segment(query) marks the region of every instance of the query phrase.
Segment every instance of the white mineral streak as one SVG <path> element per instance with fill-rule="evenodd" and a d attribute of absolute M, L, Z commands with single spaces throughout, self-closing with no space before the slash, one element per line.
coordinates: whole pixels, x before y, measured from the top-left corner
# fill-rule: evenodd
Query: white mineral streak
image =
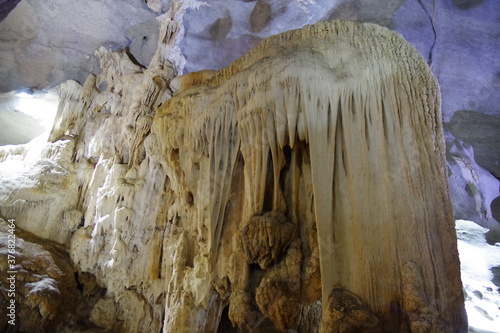
<path fill-rule="evenodd" d="M 124 52 L 98 51 L 103 71 L 98 77 L 90 76 L 83 86 L 71 81 L 62 86 L 58 115 L 49 142 L 42 150 L 40 163 L 17 162 L 16 147 L 0 158 L 24 164 L 14 176 L 21 187 L 9 191 L 9 179 L 2 177 L 0 215 L 15 218 L 28 230 L 68 246 L 77 271 L 92 274 L 107 293 L 94 304 L 89 321 L 112 332 L 213 332 L 229 320 L 222 314 L 225 307 L 232 324 L 257 332 L 291 329 L 317 330 L 323 306 L 321 332 L 343 332 L 364 328 L 392 332 L 457 332 L 466 327 L 455 233 L 447 189 L 437 85 L 421 57 L 398 35 L 376 25 L 339 22 L 322 23 L 271 37 L 224 70 L 189 74 L 173 79 L 174 69 L 166 57 L 179 30 L 176 22 L 165 15 L 157 52 L 147 70 L 134 65 Z"/>

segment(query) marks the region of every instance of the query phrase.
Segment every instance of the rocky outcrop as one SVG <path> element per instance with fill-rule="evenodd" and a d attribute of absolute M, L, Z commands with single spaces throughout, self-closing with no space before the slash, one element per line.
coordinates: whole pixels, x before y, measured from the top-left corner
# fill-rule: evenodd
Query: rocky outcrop
<path fill-rule="evenodd" d="M 332 291 L 328 299 L 328 308 L 326 309 L 330 315 L 322 322 L 321 331 L 324 332 L 357 332 L 376 327 L 379 321 L 376 315 L 360 300 L 358 296 L 345 290 L 338 288 L 332 289 Z M 411 330 L 417 332 L 420 330 Z"/>
<path fill-rule="evenodd" d="M 72 160 L 75 143 L 72 137 L 70 139 L 48 144 L 40 140 L 32 142 L 25 146 L 6 146 L 9 148 L 0 151 L 0 158 L 2 162 L 0 186 L 0 215 L 11 218 L 15 217 L 17 225 L 45 239 L 49 239 L 62 244 L 68 244 L 72 234 L 80 225 L 84 216 L 78 205 L 81 195 L 79 191 L 81 175 L 89 172 L 92 169 L 87 166 L 73 164 Z"/>
<path fill-rule="evenodd" d="M 0 327 L 3 332 L 43 332 L 62 331 L 71 327 L 75 331 L 84 324 L 83 314 L 88 304 L 79 290 L 73 269 L 70 264 L 67 249 L 60 245 L 37 237 L 19 228 L 13 223 L 0 219 L 0 281 L 0 303 L 3 315 L 0 319 Z M 16 301 L 12 308 L 11 299 Z M 7 314 L 3 310 L 7 308 Z M 12 310 L 7 307 L 11 306 Z"/>
<path fill-rule="evenodd" d="M 375 25 L 336 21 L 323 23 L 271 37 L 224 70 L 174 79 L 173 65 L 165 59 L 179 32 L 176 22 L 166 19 L 160 32 L 159 47 L 147 70 L 133 63 L 125 53 L 99 49 L 102 74 L 89 77 L 83 86 L 73 81 L 62 85 L 58 116 L 46 148 L 43 165 L 29 164 L 13 183 L 27 184 L 21 190 L 1 192 L 0 215 L 15 219 L 41 233 L 40 224 L 49 227 L 43 237 L 69 246 L 73 269 L 79 273 L 83 290 L 104 287 L 88 316 L 89 323 L 114 332 L 213 332 L 230 323 L 243 331 L 268 332 L 289 330 L 310 331 L 462 332 L 466 327 L 455 234 L 447 184 L 438 87 L 424 60 L 399 35 Z M 47 221 L 40 212 L 50 204 L 53 218 Z M 51 229 L 63 224 L 67 215 L 70 227 L 58 233 Z M 3 161 L 14 160 L 15 152 L 3 153 Z M 32 210 L 24 215 L 22 205 L 31 205 Z M 60 190 L 55 196 L 51 186 Z"/>
<path fill-rule="evenodd" d="M 470 220 L 490 229 L 488 240 L 492 245 L 500 239 L 500 217 L 497 213 L 497 203 L 500 199 L 498 183 L 498 156 L 500 118 L 490 115 L 485 115 L 472 111 L 458 111 L 444 126 L 450 133 L 447 138 L 447 162 L 449 170 L 451 196 L 456 218 Z"/>
<path fill-rule="evenodd" d="M 461 110 L 454 114 L 449 123 L 445 123 L 445 128 L 450 132 L 458 139 L 474 147 L 474 159 L 479 165 L 488 171 L 498 179 L 500 179 L 500 161 L 498 157 L 500 154 L 500 117 L 492 115 L 488 115 L 473 111 Z"/>

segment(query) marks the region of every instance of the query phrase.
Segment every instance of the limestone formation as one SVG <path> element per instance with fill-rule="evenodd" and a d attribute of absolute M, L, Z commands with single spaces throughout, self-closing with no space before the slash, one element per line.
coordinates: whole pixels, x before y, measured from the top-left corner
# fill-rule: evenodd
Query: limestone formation
<path fill-rule="evenodd" d="M 254 217 L 250 219 L 249 223 L 239 230 L 237 237 L 240 249 L 249 264 L 256 263 L 263 269 L 268 268 L 272 263 L 277 262 L 279 258 L 286 249 L 295 236 L 295 228 L 293 224 L 286 221 L 286 217 L 282 214 L 272 211 L 261 217 Z"/>
<path fill-rule="evenodd" d="M 91 76 L 83 86 L 71 81 L 62 86 L 58 116 L 45 151 L 44 168 L 31 163 L 17 176 L 24 188 L 14 193 L 0 190 L 0 214 L 5 218 L 18 218 L 27 226 L 52 226 L 42 236 L 68 246 L 74 270 L 78 271 L 83 290 L 95 290 L 96 284 L 104 289 L 102 293 L 93 292 L 93 306 L 88 315 L 88 323 L 115 332 L 216 332 L 219 327 L 238 326 L 241 331 L 258 332 L 298 331 L 303 332 L 466 332 L 466 322 L 452 214 L 447 185 L 438 87 L 424 60 L 397 34 L 375 25 L 338 21 L 321 23 L 268 38 L 247 54 L 219 72 L 207 72 L 174 79 L 174 67 L 164 58 L 179 31 L 175 22 L 165 18 L 156 54 L 147 70 L 132 63 L 123 52 L 98 51 L 103 72 L 97 77 Z M 2 161 L 15 160 L 15 150 L 1 154 Z M 52 216 L 48 222 L 42 213 L 50 201 Z M 71 225 L 60 233 L 50 229 L 64 223 Z M 69 208 L 64 194 L 71 193 Z"/>
<path fill-rule="evenodd" d="M 73 270 L 69 263 L 68 255 L 63 246 L 39 238 L 16 227 L 12 227 L 8 222 L 0 218 L 0 280 L 0 304 L 2 308 L 2 316 L 0 320 L 0 326 L 3 332 L 42 332 L 61 331 L 65 328 L 72 327 L 77 328 L 81 323 L 80 311 L 85 308 L 86 302 L 79 296 Z M 14 317 L 6 316 L 5 310 L 10 303 L 10 299 L 16 299 Z M 16 317 L 21 318 L 17 323 L 16 331 L 7 322 Z M 15 235 L 15 246 L 8 246 L 12 244 L 13 235 Z M 14 256 L 8 249 L 15 249 Z"/>
<path fill-rule="evenodd" d="M 323 320 L 321 330 L 323 332 L 356 332 L 363 331 L 364 328 L 370 328 L 375 327 L 378 323 L 378 318 L 371 311 L 356 295 L 340 288 L 335 288 L 332 291 L 328 299 L 328 306 L 327 310 L 329 314 L 328 318 Z M 415 332 L 419 332 L 417 329 Z"/>

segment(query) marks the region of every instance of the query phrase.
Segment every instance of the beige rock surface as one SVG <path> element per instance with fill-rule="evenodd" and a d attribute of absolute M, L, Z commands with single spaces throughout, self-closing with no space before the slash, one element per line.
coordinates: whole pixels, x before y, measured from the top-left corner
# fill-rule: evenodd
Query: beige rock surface
<path fill-rule="evenodd" d="M 405 307 L 407 295 L 401 291 L 405 267 L 415 264 L 422 275 L 410 283 L 426 282 L 429 313 L 440 314 L 430 322 L 444 323 L 445 330 L 456 331 L 465 326 L 452 214 L 448 196 L 437 84 L 423 60 L 401 37 L 377 26 L 338 22 L 317 25 L 270 38 L 211 79 L 176 96 L 157 112 L 153 128 L 158 137 L 169 137 L 161 143 L 164 156 L 178 150 L 181 169 L 185 170 L 186 183 L 202 211 L 211 213 L 196 220 L 207 233 L 209 244 L 207 256 L 218 257 L 216 266 L 221 266 L 220 253 L 231 253 L 224 248 L 224 229 L 235 220 L 244 221 L 270 210 L 282 211 L 296 224 L 315 223 L 317 228 L 323 305 L 323 321 L 330 322 L 327 301 L 333 289 L 339 287 L 360 297 L 379 319 L 378 329 L 393 331 L 415 327 L 413 309 Z M 230 317 L 243 326 L 256 325 L 243 317 L 230 308 Z M 250 295 L 255 268 L 251 268 L 243 287 Z M 244 300 L 242 309 L 251 309 L 249 297 L 241 295 L 236 298 Z M 199 167 L 195 174 L 189 170 L 192 164 Z M 234 194 L 232 187 L 238 188 L 244 194 Z M 241 167 L 243 175 L 233 179 Z M 206 201 L 207 187 L 212 196 Z M 394 304 L 401 304 L 397 313 Z"/>
<path fill-rule="evenodd" d="M 218 327 L 236 325 L 243 331 L 264 332 L 295 330 L 302 332 L 348 332 L 356 329 L 366 332 L 460 332 L 466 327 L 455 234 L 447 187 L 437 85 L 423 60 L 399 35 L 374 25 L 335 21 L 306 27 L 269 38 L 226 69 L 173 79 L 174 69 L 164 56 L 178 32 L 175 21 L 164 21 L 157 52 L 147 70 L 134 65 L 123 52 L 98 51 L 103 71 L 98 77 L 90 76 L 83 86 L 70 81 L 61 88 L 62 100 L 48 146 L 54 151 L 68 151 L 47 170 L 30 167 L 20 178 L 36 180 L 16 197 L 1 191 L 0 214 L 9 218 L 24 211 L 25 198 L 51 199 L 54 191 L 37 184 L 59 169 L 58 196 L 50 202 L 55 216 L 48 225 L 71 224 L 62 237 L 49 230 L 42 237 L 68 245 L 75 271 L 95 278 L 79 281 L 89 289 L 106 288 L 89 314 L 89 323 L 113 332 L 216 332 Z M 42 208 L 35 208 L 25 219 L 28 228 Z M 3 160 L 12 159 L 14 152 L 6 152 Z M 76 232 L 72 221 L 81 216 Z M 71 202 L 71 212 L 63 202 Z"/>
<path fill-rule="evenodd" d="M 80 296 L 74 276 L 74 272 L 69 262 L 69 257 L 65 248 L 53 242 L 41 239 L 0 218 L 0 304 L 2 308 L 0 326 L 2 332 L 11 332 L 13 328 L 21 332 L 38 332 L 61 331 L 71 326 L 76 332 L 80 326 L 82 319 L 78 310 L 85 307 L 85 302 Z M 11 299 L 15 299 L 15 317 L 7 317 L 5 311 Z M 6 323 L 14 318 L 16 325 Z"/>

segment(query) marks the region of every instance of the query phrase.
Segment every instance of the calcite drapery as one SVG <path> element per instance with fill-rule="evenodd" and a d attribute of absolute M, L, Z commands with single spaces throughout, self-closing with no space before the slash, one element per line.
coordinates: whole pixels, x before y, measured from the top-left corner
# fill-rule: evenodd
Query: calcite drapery
<path fill-rule="evenodd" d="M 160 38 L 160 46 L 148 70 L 136 66 L 122 53 L 99 52 L 104 62 L 103 74 L 97 78 L 91 76 L 83 87 L 75 83 L 68 84 L 51 140 L 73 147 L 73 154 L 63 162 L 78 170 L 79 196 L 72 205 L 84 215 L 76 233 L 46 237 L 63 243 L 70 236 L 71 257 L 79 271 L 93 274 L 107 293 L 95 305 L 89 320 L 111 331 L 121 331 L 212 332 L 229 321 L 243 329 L 266 332 L 288 329 L 303 331 L 344 332 L 356 330 L 400 332 L 463 331 L 466 325 L 452 216 L 447 190 L 437 84 L 422 59 L 399 35 L 374 25 L 335 21 L 306 27 L 269 38 L 226 69 L 173 78 L 173 70 L 162 56 L 171 38 Z M 176 33 L 173 21 L 163 25 L 162 36 Z M 0 206 L 2 215 L 14 211 Z M 112 304 L 116 307 L 108 312 L 100 311 Z"/>
<path fill-rule="evenodd" d="M 269 38 L 246 55 L 201 84 L 179 93 L 156 113 L 153 132 L 159 137 L 169 137 L 161 142 L 163 156 L 177 150 L 188 188 L 202 213 L 195 220 L 208 243 L 207 252 L 217 267 L 224 261 L 220 257 L 228 254 L 225 238 L 231 235 L 224 229 L 270 210 L 280 211 L 296 224 L 315 223 L 317 229 L 321 275 L 322 298 L 325 303 L 333 291 L 342 288 L 359 296 L 379 319 L 379 328 L 398 331 L 405 320 L 414 328 L 414 312 L 423 311 L 428 317 L 422 327 L 436 330 L 459 331 L 465 324 L 452 214 L 448 196 L 437 83 L 416 51 L 398 35 L 378 26 L 345 22 L 319 24 Z M 424 310 L 411 307 L 414 287 L 427 301 Z M 408 282 L 406 267 L 415 267 L 422 275 Z M 329 317 L 328 304 L 323 304 L 324 320 Z M 312 251 L 303 237 L 303 248 Z M 191 172 L 191 164 L 199 167 L 195 173 Z M 240 168 L 244 176 L 234 177 Z"/>

